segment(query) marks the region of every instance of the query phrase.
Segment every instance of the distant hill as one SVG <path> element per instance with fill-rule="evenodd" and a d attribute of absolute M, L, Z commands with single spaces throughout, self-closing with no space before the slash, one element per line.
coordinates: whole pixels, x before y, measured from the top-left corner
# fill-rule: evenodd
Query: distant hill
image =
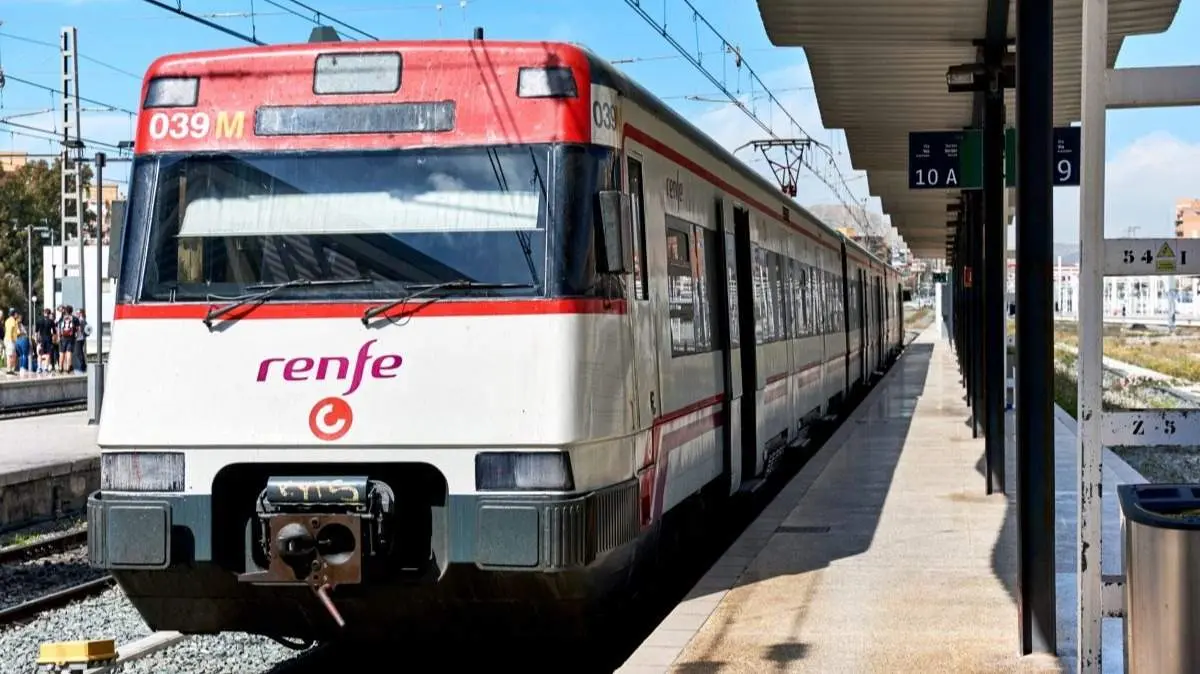
<path fill-rule="evenodd" d="M 1059 255 L 1061 256 L 1063 264 L 1078 264 L 1080 257 L 1078 244 L 1053 243 L 1053 251 L 1054 261 L 1057 265 Z"/>
<path fill-rule="evenodd" d="M 830 227 L 837 228 L 849 227 L 857 230 L 861 229 L 853 211 L 848 207 L 838 204 L 817 204 L 804 207 Z M 877 213 L 867 211 L 870 231 L 860 233 L 868 235 L 887 236 L 890 228 L 886 224 L 883 216 Z"/>

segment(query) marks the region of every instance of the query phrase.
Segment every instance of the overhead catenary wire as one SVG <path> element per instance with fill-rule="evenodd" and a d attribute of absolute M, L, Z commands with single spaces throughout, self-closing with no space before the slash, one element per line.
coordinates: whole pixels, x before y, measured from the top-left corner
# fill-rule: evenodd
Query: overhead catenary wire
<path fill-rule="evenodd" d="M 327 19 L 334 24 L 356 33 L 370 40 L 378 41 L 379 38 L 356 27 L 342 21 L 326 13 L 316 9 L 298 0 L 283 0 L 302 8 L 307 11 L 312 12 L 314 16 L 311 20 L 315 25 L 322 25 L 319 20 L 322 18 Z M 264 0 L 262 1 L 290 12 L 280 5 L 274 0 Z"/>
<path fill-rule="evenodd" d="M 5 81 L 15 82 L 44 90 L 56 95 L 61 95 L 61 91 L 53 87 L 12 75 L 12 74 L 6 71 L 2 71 Z M 80 101 L 90 103 L 106 109 L 102 111 L 120 112 L 132 115 L 137 115 L 135 111 L 119 106 L 112 105 L 108 103 L 82 96 L 78 96 Z"/>
<path fill-rule="evenodd" d="M 229 28 L 195 14 L 187 11 L 182 8 L 182 3 L 177 7 L 165 3 L 158 0 L 142 0 L 147 3 L 178 15 L 249 43 L 261 46 L 265 46 L 267 43 L 260 41 L 255 36 L 251 36 Z"/>
<path fill-rule="evenodd" d="M 61 142 L 62 138 L 62 134 L 53 130 L 23 124 L 4 119 L 0 119 L 0 124 L 31 132 L 43 133 L 53 137 L 44 140 Z M 127 150 L 115 144 L 88 138 L 80 137 L 77 139 L 87 145 L 90 145 L 107 148 L 113 150 L 123 152 Z"/>
<path fill-rule="evenodd" d="M 25 43 L 52 48 L 57 51 L 61 49 L 60 45 L 56 43 L 15 34 L 5 31 L 0 31 L 0 37 L 6 38 Z M 79 59 L 90 62 L 117 73 L 131 77 L 138 80 L 142 80 L 142 75 L 137 74 L 92 57 L 80 54 Z"/>
<path fill-rule="evenodd" d="M 379 38 L 339 19 L 298 0 L 260 0 L 291 15 L 308 21 L 318 26 L 325 25 L 320 21 L 324 19 L 337 26 L 341 26 L 347 31 L 353 32 L 373 41 L 378 41 Z M 142 0 L 145 2 L 249 43 L 261 46 L 269 44 L 258 39 L 255 28 L 251 29 L 256 33 L 251 35 L 226 27 L 199 14 L 187 11 L 183 8 L 181 0 L 173 6 L 159 0 Z M 313 14 L 310 16 L 285 6 L 280 2 L 288 2 Z M 341 36 L 352 40 L 356 39 L 335 28 L 336 32 Z M 253 21 L 257 15 L 252 6 L 248 17 Z"/>
<path fill-rule="evenodd" d="M 694 54 L 681 44 L 666 28 L 666 0 L 663 3 L 663 20 L 661 24 L 651 16 L 640 0 L 623 0 L 635 12 L 715 86 L 738 108 L 774 140 L 784 140 L 772 127 L 750 108 L 719 78 L 702 63 L 703 53 L 699 46 L 699 29 L 701 24 L 721 42 L 720 54 L 733 54 L 739 74 L 744 67 L 750 77 L 750 87 L 758 86 L 767 97 L 786 117 L 794 128 L 804 137 L 805 145 L 822 153 L 826 161 L 825 168 L 837 175 L 834 179 L 828 178 L 814 166 L 810 158 L 813 152 L 804 152 L 801 163 L 831 191 L 864 234 L 876 229 L 866 211 L 865 202 L 858 199 L 850 188 L 844 175 L 837 165 L 835 155 L 829 146 L 813 138 L 770 90 L 745 59 L 745 53 L 724 37 L 695 7 L 690 0 L 680 0 L 690 12 L 695 31 L 697 47 Z"/>

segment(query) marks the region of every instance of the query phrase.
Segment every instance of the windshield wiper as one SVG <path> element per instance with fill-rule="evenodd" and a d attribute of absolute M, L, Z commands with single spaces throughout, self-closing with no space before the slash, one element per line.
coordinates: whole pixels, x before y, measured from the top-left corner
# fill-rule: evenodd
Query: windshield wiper
<path fill-rule="evenodd" d="M 333 279 L 327 280 L 293 279 L 285 282 L 270 284 L 256 284 L 245 286 L 246 290 L 265 289 L 261 292 L 241 298 L 219 308 L 211 307 L 202 321 L 211 330 L 213 320 L 239 307 L 251 302 L 263 300 L 281 290 L 288 288 L 307 286 L 342 285 L 372 283 L 370 278 L 358 278 L 356 279 Z"/>
<path fill-rule="evenodd" d="M 436 290 L 447 289 L 463 289 L 478 290 L 501 289 L 535 288 L 536 284 L 526 283 L 507 283 L 481 282 L 462 279 L 457 279 L 438 283 L 407 283 L 402 286 L 403 291 L 416 291 L 384 305 L 367 309 L 362 316 L 362 322 L 366 327 L 372 318 L 406 302 Z"/>

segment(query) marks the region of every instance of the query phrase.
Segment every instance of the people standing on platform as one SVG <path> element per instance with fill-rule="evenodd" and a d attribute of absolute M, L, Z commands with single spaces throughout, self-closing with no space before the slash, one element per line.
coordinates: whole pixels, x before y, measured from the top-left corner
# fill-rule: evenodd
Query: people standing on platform
<path fill-rule="evenodd" d="M 18 371 L 22 376 L 26 375 L 31 371 L 30 362 L 30 348 L 31 344 L 24 318 L 17 312 L 18 321 L 17 328 L 17 333 L 15 341 L 15 348 L 17 356 L 17 367 Z"/>
<path fill-rule="evenodd" d="M 19 318 L 16 308 L 8 308 L 7 317 L 4 322 L 4 345 L 7 364 L 7 373 L 10 375 L 15 375 L 17 371 L 17 355 L 15 342 L 18 334 Z"/>
<path fill-rule="evenodd" d="M 74 354 L 73 352 L 74 371 L 78 373 L 85 373 L 87 360 L 86 353 L 86 341 L 91 332 L 90 326 L 87 322 L 85 314 L 85 310 L 81 308 L 76 314 L 76 336 Z"/>
<path fill-rule="evenodd" d="M 56 309 L 53 317 L 55 325 L 51 359 L 53 372 L 60 371 L 59 364 L 61 360 L 61 350 L 60 346 L 61 336 L 58 330 L 58 323 L 62 320 L 65 309 L 64 305 L 59 305 Z"/>
<path fill-rule="evenodd" d="M 38 373 L 50 373 L 53 368 L 53 345 L 55 333 L 55 322 L 53 312 L 50 308 L 46 306 L 41 317 L 36 321 L 35 330 L 38 363 L 37 368 Z"/>
<path fill-rule="evenodd" d="M 73 314 L 73 308 L 67 304 L 63 309 L 63 313 L 57 324 L 57 331 L 59 338 L 59 370 L 63 373 L 69 373 L 72 368 L 72 362 L 78 330 L 77 320 Z"/>

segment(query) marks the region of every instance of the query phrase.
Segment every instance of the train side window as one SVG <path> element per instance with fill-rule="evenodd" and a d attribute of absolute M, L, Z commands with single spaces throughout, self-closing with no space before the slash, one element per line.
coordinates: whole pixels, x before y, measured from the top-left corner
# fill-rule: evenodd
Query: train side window
<path fill-rule="evenodd" d="M 644 196 L 642 162 L 633 157 L 627 157 L 629 190 L 631 197 L 631 211 L 634 222 L 634 300 L 648 300 L 647 266 L 644 262 L 646 242 Z"/>
<path fill-rule="evenodd" d="M 736 258 L 736 247 L 734 233 L 728 230 L 724 236 L 725 240 L 724 244 L 726 252 L 728 285 L 729 325 L 730 348 L 740 348 L 740 331 L 739 314 L 737 270 L 735 262 Z"/>
<path fill-rule="evenodd" d="M 668 224 L 666 231 L 666 245 L 668 308 L 672 348 L 672 356 L 684 355 L 695 351 L 696 343 L 696 320 L 694 283 L 691 260 L 690 235 Z"/>
<path fill-rule="evenodd" d="M 799 280 L 799 287 L 795 290 L 799 298 L 796 303 L 799 308 L 800 322 L 800 328 L 798 334 L 801 337 L 809 337 L 811 332 L 809 324 L 811 323 L 809 308 L 809 278 L 808 265 L 801 263 L 796 263 L 796 268 Z"/>
<path fill-rule="evenodd" d="M 799 325 L 799 315 L 800 305 L 797 294 L 799 286 L 799 275 L 796 261 L 790 258 L 785 258 L 788 281 L 787 294 L 787 298 L 789 310 L 789 320 L 788 324 L 789 334 L 789 338 L 794 339 L 801 336 Z"/>
<path fill-rule="evenodd" d="M 694 331 L 694 343 L 690 353 L 702 353 L 711 350 L 713 341 L 713 323 L 711 319 L 712 294 L 708 274 L 713 265 L 709 263 L 709 243 L 704 236 L 705 231 L 702 227 L 692 224 L 690 228 L 691 238 L 691 249 L 692 291 Z M 676 227 L 684 223 L 671 223 Z"/>
<path fill-rule="evenodd" d="M 722 282 L 721 268 L 719 262 L 719 239 L 716 231 L 696 225 L 694 229 L 698 248 L 696 259 L 698 267 L 697 284 L 699 294 L 702 299 L 702 320 L 704 338 L 701 345 L 703 351 L 707 352 L 721 348 L 719 341 L 720 334 L 717 321 L 721 320 L 717 312 L 719 305 L 717 301 L 718 284 Z"/>
<path fill-rule="evenodd" d="M 780 292 L 781 284 L 779 276 L 779 253 L 767 251 L 767 300 L 770 304 L 770 323 L 768 329 L 767 342 L 777 342 L 784 337 L 784 323 L 781 319 L 784 302 L 781 302 Z"/>
<path fill-rule="evenodd" d="M 757 245 L 752 246 L 752 266 L 751 275 L 753 287 L 755 336 L 756 345 L 763 345 L 768 341 L 767 334 L 767 306 L 765 300 L 765 278 L 766 272 L 765 251 Z"/>
<path fill-rule="evenodd" d="M 834 313 L 835 329 L 838 333 L 845 332 L 845 309 L 844 296 L 842 292 L 843 284 L 843 278 L 839 273 L 834 273 L 833 277 L 834 283 L 834 294 L 836 309 Z"/>
<path fill-rule="evenodd" d="M 673 357 L 708 352 L 717 348 L 717 303 L 714 296 L 714 289 L 721 278 L 717 255 L 718 238 L 715 232 L 668 215 L 666 219 L 667 266 L 668 278 L 668 305 Z"/>
<path fill-rule="evenodd" d="M 791 318 L 790 295 L 790 275 L 786 257 L 780 254 L 775 254 L 778 281 L 777 288 L 778 304 L 779 308 L 777 312 L 779 319 L 777 337 L 782 340 L 790 338 L 792 333 L 790 325 Z"/>

